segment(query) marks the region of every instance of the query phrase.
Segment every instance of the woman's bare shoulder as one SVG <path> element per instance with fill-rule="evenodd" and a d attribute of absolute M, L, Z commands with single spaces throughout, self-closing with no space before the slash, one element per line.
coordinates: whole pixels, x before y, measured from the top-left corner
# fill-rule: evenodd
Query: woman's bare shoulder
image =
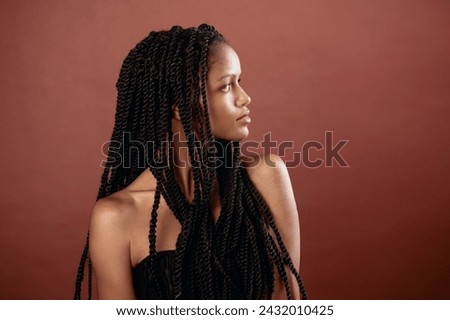
<path fill-rule="evenodd" d="M 249 177 L 252 182 L 268 206 L 271 212 L 284 244 L 292 260 L 294 267 L 299 271 L 300 261 L 300 232 L 298 211 L 289 174 L 285 163 L 278 155 L 270 154 L 254 156 L 245 165 Z M 282 281 L 277 273 L 273 298 L 276 299 L 287 299 Z M 288 280 L 293 291 L 293 297 L 296 299 L 300 298 L 299 289 L 294 278 L 291 274 Z"/>
<path fill-rule="evenodd" d="M 286 165 L 280 156 L 268 153 L 270 154 L 259 154 L 241 157 L 241 162 L 253 183 L 257 184 L 258 189 L 272 189 L 275 187 L 283 188 L 288 181 L 290 185 L 290 180 Z"/>
<path fill-rule="evenodd" d="M 284 221 L 287 214 L 291 217 L 287 220 L 298 219 L 298 213 L 290 177 L 285 163 L 281 157 L 275 154 L 265 154 L 263 155 L 257 155 L 247 156 L 245 161 L 241 161 L 247 172 L 250 179 L 268 205 L 275 217 L 282 216 Z"/>
<path fill-rule="evenodd" d="M 89 244 L 90 248 L 90 255 L 96 276 L 99 299 L 133 299 L 134 297 L 131 276 L 130 249 L 130 238 L 129 233 L 130 227 L 130 218 L 128 212 L 130 209 L 129 201 L 120 192 L 98 200 L 94 206 L 91 215 Z"/>
<path fill-rule="evenodd" d="M 125 196 L 123 192 L 116 192 L 116 193 L 100 199 L 96 201 L 93 207 L 91 215 L 91 223 L 94 222 L 104 224 L 118 224 L 122 225 L 127 220 L 129 216 L 127 212 L 131 210 L 132 204 L 130 200 Z"/>
<path fill-rule="evenodd" d="M 134 207 L 132 199 L 123 192 L 120 191 L 106 197 L 97 200 L 92 209 L 90 221 L 90 230 L 91 238 L 94 237 L 96 239 L 109 238 L 114 239 L 115 242 L 129 242 L 129 228 L 132 222 Z"/>
<path fill-rule="evenodd" d="M 245 155 L 241 155 L 241 163 L 242 163 L 244 167 L 249 168 L 261 167 L 262 165 L 266 165 L 270 167 L 274 167 L 277 163 L 281 162 L 284 163 L 284 162 L 281 157 L 277 155 L 272 153 L 260 154 L 256 154 L 252 153 L 252 154 Z"/>

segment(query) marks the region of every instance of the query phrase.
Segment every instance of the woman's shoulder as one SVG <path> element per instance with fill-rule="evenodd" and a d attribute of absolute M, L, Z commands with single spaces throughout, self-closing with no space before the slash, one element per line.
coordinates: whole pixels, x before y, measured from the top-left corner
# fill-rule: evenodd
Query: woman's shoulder
<path fill-rule="evenodd" d="M 274 182 L 279 183 L 281 178 L 289 178 L 289 176 L 286 165 L 282 158 L 278 155 L 270 153 L 266 154 L 258 154 L 246 155 L 241 157 L 241 162 L 243 166 L 246 170 L 253 183 L 254 181 L 259 182 L 264 182 L 262 186 L 269 183 Z"/>
<path fill-rule="evenodd" d="M 99 298 L 104 299 L 134 299 L 131 275 L 130 248 L 130 219 L 127 214 L 129 205 L 123 195 L 123 193 L 116 193 L 109 196 L 97 200 L 92 210 L 89 231 L 89 254 L 95 271 L 98 289 Z"/>
<path fill-rule="evenodd" d="M 129 224 L 129 220 L 131 216 L 129 212 L 133 210 L 133 201 L 125 192 L 119 191 L 96 201 L 92 209 L 91 216 L 90 228 L 100 229 L 100 231 L 117 230 L 123 230 Z"/>
<path fill-rule="evenodd" d="M 299 217 L 294 194 L 286 164 L 278 155 L 270 154 L 264 155 L 256 155 L 247 159 L 248 160 L 244 165 L 250 179 L 268 206 L 273 216 L 276 228 L 279 232 L 286 249 L 291 257 L 294 266 L 298 271 L 300 264 L 300 234 Z M 276 276 L 275 289 L 274 297 L 278 299 L 286 299 L 284 286 L 278 276 Z M 296 285 L 293 293 L 295 298 L 299 298 L 299 291 Z M 291 284 L 295 283 L 295 279 L 290 276 L 289 280 Z M 272 236 L 276 236 L 272 227 L 271 229 Z"/>
<path fill-rule="evenodd" d="M 249 177 L 249 178 L 268 205 L 274 215 L 275 216 L 288 214 L 296 218 L 298 214 L 297 208 L 291 181 L 287 167 L 283 159 L 279 156 L 275 154 L 259 154 L 241 158 L 241 162 L 245 168 Z"/>

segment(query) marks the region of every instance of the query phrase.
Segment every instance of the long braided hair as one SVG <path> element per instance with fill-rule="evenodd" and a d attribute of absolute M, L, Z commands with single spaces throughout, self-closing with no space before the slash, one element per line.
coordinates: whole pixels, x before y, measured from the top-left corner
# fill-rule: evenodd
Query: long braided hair
<path fill-rule="evenodd" d="M 128 186 L 147 168 L 152 172 L 157 182 L 149 226 L 149 250 L 150 266 L 154 265 L 156 253 L 156 228 L 160 201 L 162 195 L 183 228 L 177 239 L 173 275 L 175 299 L 271 299 L 274 289 L 274 275 L 278 272 L 285 288 L 288 299 L 293 298 L 285 266 L 296 277 L 303 300 L 307 298 L 302 281 L 294 266 L 268 207 L 251 181 L 240 161 L 240 141 L 225 141 L 214 137 L 211 132 L 206 93 L 206 78 L 208 70 L 208 56 L 218 45 L 227 41 L 211 25 L 203 24 L 196 28 L 183 28 L 177 25 L 166 31 L 152 32 L 132 49 L 124 60 L 116 86 L 118 91 L 115 125 L 97 199 L 103 198 Z M 193 202 L 187 200 L 176 180 L 173 150 L 163 142 L 173 143 L 171 123 L 172 108 L 178 106 L 187 141 L 195 188 Z M 92 267 L 89 255 L 89 232 L 78 269 L 74 299 L 81 299 L 81 287 L 87 261 L 89 281 L 88 299 L 92 297 Z M 112 144 L 116 141 L 120 141 L 125 134 L 132 134 L 134 141 L 153 143 L 133 158 L 127 145 L 119 149 Z M 221 210 L 218 220 L 215 224 L 211 216 L 210 197 L 213 184 L 218 180 Z M 122 159 L 132 159 L 129 166 L 116 163 L 118 149 Z M 218 164 L 220 157 L 230 160 Z M 193 128 L 194 120 L 199 130 Z"/>

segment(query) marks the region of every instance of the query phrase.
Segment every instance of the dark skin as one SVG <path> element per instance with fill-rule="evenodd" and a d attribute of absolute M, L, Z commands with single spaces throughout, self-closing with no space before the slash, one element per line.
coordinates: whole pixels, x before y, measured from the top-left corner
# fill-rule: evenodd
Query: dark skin
<path fill-rule="evenodd" d="M 156 186 L 156 179 L 149 170 L 144 170 L 142 174 L 126 188 L 96 202 L 91 214 L 90 231 L 90 253 L 97 281 L 98 295 L 99 299 L 135 299 L 132 278 L 132 268 L 148 255 L 148 232 L 151 209 L 153 204 Z M 227 140 L 240 141 L 248 136 L 249 119 L 237 120 L 241 116 L 249 111 L 248 106 L 251 100 L 240 84 L 241 69 L 239 59 L 235 51 L 228 44 L 222 44 L 209 59 L 210 66 L 207 78 L 207 94 L 212 134 L 216 137 Z M 251 180 L 271 210 L 286 247 L 297 271 L 300 263 L 300 234 L 297 208 L 291 183 L 287 169 L 282 159 L 275 155 L 246 157 L 244 164 Z M 173 106 L 172 131 L 179 134 L 180 139 L 174 142 L 174 152 L 176 176 L 187 199 L 192 201 L 194 189 L 192 171 L 188 164 L 188 152 L 183 141 L 185 137 L 177 107 Z M 157 238 L 156 251 L 173 250 L 182 227 L 161 196 L 156 233 Z M 220 212 L 220 202 L 217 181 L 211 191 L 211 204 L 213 220 L 217 222 Z M 286 299 L 285 289 L 276 271 L 273 299 Z M 300 299 L 299 289 L 294 276 L 288 273 L 294 299 Z"/>

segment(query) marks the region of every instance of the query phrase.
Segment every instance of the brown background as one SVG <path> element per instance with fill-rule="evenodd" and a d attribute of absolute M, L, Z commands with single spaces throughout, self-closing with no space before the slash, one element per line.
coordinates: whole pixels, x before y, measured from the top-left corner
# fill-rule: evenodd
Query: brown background
<path fill-rule="evenodd" d="M 70 299 L 90 213 L 100 182 L 101 144 L 111 136 L 115 107 L 115 83 L 122 60 L 131 48 L 152 30 L 168 28 L 176 23 L 185 27 L 210 22 L 227 36 L 240 55 L 243 68 L 243 84 L 253 99 L 250 106 L 253 117 L 250 140 L 259 140 L 269 130 L 276 141 L 292 140 L 295 147 L 286 154 L 285 161 L 307 141 L 315 140 L 325 144 L 325 131 L 333 131 L 334 141 L 350 140 L 340 153 L 351 167 L 342 169 L 335 161 L 333 167 L 307 168 L 303 165 L 289 169 L 301 217 L 302 237 L 302 274 L 310 296 L 315 299 L 450 299 L 450 222 L 449 179 L 450 147 L 448 130 L 450 97 L 450 63 L 449 58 L 450 4 L 447 0 L 307 1 L 204 1 L 79 1 L 33 1 L 1 0 L 0 5 L 0 27 L 1 148 L 0 299 Z M 322 151 L 311 154 L 312 159 L 325 156 Z"/>

